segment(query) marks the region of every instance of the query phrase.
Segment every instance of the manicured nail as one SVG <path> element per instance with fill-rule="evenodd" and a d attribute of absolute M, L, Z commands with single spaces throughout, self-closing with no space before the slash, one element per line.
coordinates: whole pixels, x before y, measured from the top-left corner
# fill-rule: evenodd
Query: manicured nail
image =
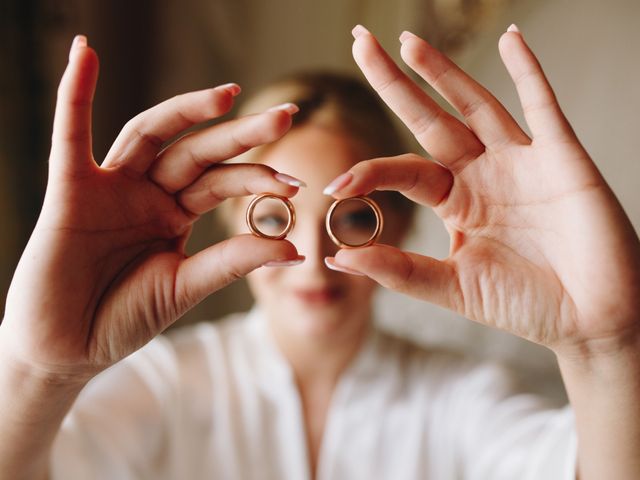
<path fill-rule="evenodd" d="M 323 194 L 330 196 L 345 187 L 351 182 L 353 178 L 353 174 L 351 172 L 347 172 L 342 174 L 336 178 L 328 185 L 327 185 L 323 191 Z"/>
<path fill-rule="evenodd" d="M 359 24 L 353 28 L 351 33 L 354 38 L 357 38 L 365 34 L 370 34 L 370 32 L 363 26 Z"/>
<path fill-rule="evenodd" d="M 305 182 L 294 177 L 283 173 L 276 173 L 273 177 L 280 182 L 291 186 L 298 187 L 306 187 L 307 185 Z"/>
<path fill-rule="evenodd" d="M 508 27 L 507 32 L 510 32 L 521 33 L 519 29 L 516 24 L 512 24 Z"/>
<path fill-rule="evenodd" d="M 233 96 L 236 96 L 241 92 L 241 88 L 238 84 L 234 83 L 228 83 L 218 86 L 217 88 L 229 91 Z"/>
<path fill-rule="evenodd" d="M 403 43 L 407 40 L 411 38 L 416 38 L 418 37 L 414 34 L 408 31 L 403 31 L 400 36 L 399 39 L 401 43 Z"/>
<path fill-rule="evenodd" d="M 326 266 L 331 270 L 349 274 L 359 276 L 367 276 L 362 273 L 356 270 L 338 265 L 335 262 L 335 257 L 325 257 L 324 261 Z"/>
<path fill-rule="evenodd" d="M 304 256 L 299 256 L 295 259 L 283 260 L 275 260 L 266 262 L 263 266 L 268 267 L 280 267 L 293 266 L 298 265 L 304 262 L 305 258 Z"/>
<path fill-rule="evenodd" d="M 76 35 L 73 40 L 72 43 L 69 54 L 69 60 L 71 60 L 72 55 L 80 48 L 85 48 L 88 44 L 87 37 L 84 35 Z"/>
<path fill-rule="evenodd" d="M 291 115 L 295 114 L 299 111 L 299 107 L 296 105 L 292 103 L 285 103 L 272 107 L 267 110 L 267 112 L 280 111 L 285 111 Z"/>

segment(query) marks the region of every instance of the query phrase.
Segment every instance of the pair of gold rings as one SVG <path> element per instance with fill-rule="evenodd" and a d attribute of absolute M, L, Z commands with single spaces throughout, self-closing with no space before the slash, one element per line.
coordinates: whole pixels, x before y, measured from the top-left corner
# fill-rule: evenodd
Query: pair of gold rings
<path fill-rule="evenodd" d="M 358 196 L 334 201 L 327 212 L 325 223 L 327 232 L 332 241 L 341 248 L 357 248 L 371 245 L 376 242 L 382 232 L 383 226 L 383 217 L 380 209 L 376 202 L 366 196 Z M 295 225 L 296 218 L 294 206 L 288 198 L 270 193 L 263 193 L 254 197 L 249 204 L 246 211 L 246 222 L 251 233 L 258 237 L 277 240 L 286 238 Z"/>

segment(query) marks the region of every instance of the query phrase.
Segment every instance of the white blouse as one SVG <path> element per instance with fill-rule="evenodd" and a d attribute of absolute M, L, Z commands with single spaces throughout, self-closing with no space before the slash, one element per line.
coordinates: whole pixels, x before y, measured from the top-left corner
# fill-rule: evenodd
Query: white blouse
<path fill-rule="evenodd" d="M 305 480 L 311 478 L 301 402 L 289 365 L 278 350 L 259 311 L 215 323 L 183 328 L 160 338 L 101 374 L 86 386 L 65 420 L 53 447 L 51 471 L 52 480 L 101 479 L 262 479 Z M 494 364 L 477 364 L 449 353 L 429 351 L 374 329 L 336 387 L 327 417 L 315 478 L 319 480 L 364 479 L 492 479 L 575 479 L 576 445 L 572 411 L 548 409 L 539 397 L 515 393 L 507 374 Z"/>

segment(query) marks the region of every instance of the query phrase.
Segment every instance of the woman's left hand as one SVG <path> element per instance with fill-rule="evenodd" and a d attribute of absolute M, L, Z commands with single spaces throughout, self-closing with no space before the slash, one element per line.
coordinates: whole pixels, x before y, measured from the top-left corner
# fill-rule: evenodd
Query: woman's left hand
<path fill-rule="evenodd" d="M 451 238 L 450 256 L 442 261 L 382 245 L 341 251 L 327 261 L 335 266 L 363 273 L 384 286 L 444 306 L 478 322 L 500 328 L 570 356 L 608 352 L 638 341 L 640 329 L 640 242 L 628 218 L 566 120 L 536 58 L 517 31 L 506 32 L 499 41 L 500 53 L 517 89 L 532 138 L 525 133 L 502 105 L 485 89 L 425 41 L 406 31 L 400 38 L 402 58 L 464 117 L 464 122 L 445 112 L 396 66 L 367 30 L 356 26 L 353 55 L 368 80 L 437 163 L 412 154 L 362 162 L 350 170 L 352 177 L 348 184 L 333 195 L 338 199 L 380 190 L 398 190 L 416 202 L 432 207 L 444 222 Z"/>

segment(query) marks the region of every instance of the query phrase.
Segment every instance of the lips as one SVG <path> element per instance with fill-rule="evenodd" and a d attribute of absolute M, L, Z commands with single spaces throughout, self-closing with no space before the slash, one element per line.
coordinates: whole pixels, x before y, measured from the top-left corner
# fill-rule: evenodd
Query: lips
<path fill-rule="evenodd" d="M 325 305 L 329 305 L 340 300 L 344 295 L 343 289 L 336 287 L 323 287 L 321 288 L 299 288 L 293 290 L 293 295 L 299 300 L 307 304 L 316 306 Z"/>

